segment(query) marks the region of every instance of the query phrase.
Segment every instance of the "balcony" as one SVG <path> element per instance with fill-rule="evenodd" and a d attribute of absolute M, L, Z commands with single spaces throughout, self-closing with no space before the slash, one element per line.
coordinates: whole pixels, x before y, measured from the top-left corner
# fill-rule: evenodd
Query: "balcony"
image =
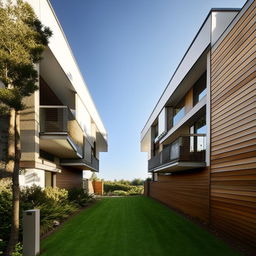
<path fill-rule="evenodd" d="M 151 158 L 148 162 L 148 170 L 151 172 L 173 172 L 198 168 L 206 166 L 205 160 L 206 140 L 205 134 L 192 134 L 188 136 L 184 136 L 180 137 L 172 143 L 164 147 L 162 151 L 158 154 Z"/>
<path fill-rule="evenodd" d="M 87 170 L 94 171 L 98 172 L 99 170 L 99 161 L 96 157 L 92 156 L 88 157 L 88 156 L 81 159 L 62 159 L 60 163 L 63 166 L 71 166 L 78 169 L 83 170 Z"/>
<path fill-rule="evenodd" d="M 70 158 L 74 159 L 83 157 L 83 142 L 84 138 L 83 131 L 71 111 L 67 106 L 40 106 L 40 149 L 60 158 Z"/>

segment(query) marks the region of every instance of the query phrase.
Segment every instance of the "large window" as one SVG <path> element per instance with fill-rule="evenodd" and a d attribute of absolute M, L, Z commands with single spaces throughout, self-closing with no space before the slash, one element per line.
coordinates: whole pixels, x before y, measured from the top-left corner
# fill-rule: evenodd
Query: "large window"
<path fill-rule="evenodd" d="M 206 96 L 207 91 L 206 86 L 206 71 L 199 79 L 195 84 L 193 87 L 193 103 L 194 107 L 204 96 Z"/>
<path fill-rule="evenodd" d="M 190 133 L 193 134 L 199 134 L 199 135 L 199 136 L 191 136 L 190 139 L 190 152 L 194 152 L 195 151 L 199 152 L 205 150 L 206 146 L 206 137 L 204 136 L 206 133 L 206 117 L 204 116 L 202 116 L 195 122 L 193 126 L 190 127 Z M 201 137 L 200 134 L 202 134 L 202 136 Z"/>
<path fill-rule="evenodd" d="M 53 176 L 52 172 L 45 171 L 45 187 L 53 187 Z"/>
<path fill-rule="evenodd" d="M 206 134 L 206 116 L 203 116 L 197 120 L 194 125 L 195 133 L 198 134 Z"/>

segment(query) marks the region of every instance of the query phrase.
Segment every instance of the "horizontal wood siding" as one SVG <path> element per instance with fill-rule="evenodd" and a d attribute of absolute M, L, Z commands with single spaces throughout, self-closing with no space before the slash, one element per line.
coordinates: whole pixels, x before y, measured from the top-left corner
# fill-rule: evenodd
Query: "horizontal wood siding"
<path fill-rule="evenodd" d="M 219 45 L 211 54 L 211 176 L 210 199 L 210 207 L 211 225 L 223 233 L 244 245 L 256 250 L 256 149 L 256 85 L 255 32 L 255 8 L 256 0 L 246 12 Z"/>
<path fill-rule="evenodd" d="M 158 182 L 150 182 L 150 188 L 149 195 L 154 198 L 175 209 L 199 219 L 204 222 L 208 222 L 209 212 L 209 172 L 206 168 L 201 170 L 194 170 L 189 173 L 180 173 L 174 174 L 170 176 L 159 176 Z"/>
<path fill-rule="evenodd" d="M 60 188 L 62 188 L 69 189 L 74 187 L 81 188 L 82 188 L 82 171 L 77 169 L 71 168 L 62 168 L 62 172 L 61 173 L 57 173 L 56 178 L 56 186 Z"/>

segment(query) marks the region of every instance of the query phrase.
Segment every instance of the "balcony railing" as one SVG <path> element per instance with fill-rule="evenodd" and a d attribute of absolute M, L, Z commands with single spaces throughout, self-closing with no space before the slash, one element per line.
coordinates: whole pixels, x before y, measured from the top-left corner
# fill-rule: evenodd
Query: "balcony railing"
<path fill-rule="evenodd" d="M 205 162 L 206 139 L 205 134 L 190 134 L 192 135 L 184 136 L 180 137 L 172 143 L 164 147 L 162 151 L 158 154 L 151 158 L 148 162 L 148 170 L 152 170 L 158 167 L 166 165 L 177 162 Z"/>
<path fill-rule="evenodd" d="M 50 135 L 63 135 L 67 134 L 72 140 L 72 144 L 73 142 L 77 148 L 79 154 L 82 155 L 83 153 L 83 131 L 71 111 L 67 106 L 40 106 L 40 133 Z"/>
<path fill-rule="evenodd" d="M 91 162 L 91 166 L 96 170 L 99 170 L 99 161 L 96 157 L 92 156 Z"/>

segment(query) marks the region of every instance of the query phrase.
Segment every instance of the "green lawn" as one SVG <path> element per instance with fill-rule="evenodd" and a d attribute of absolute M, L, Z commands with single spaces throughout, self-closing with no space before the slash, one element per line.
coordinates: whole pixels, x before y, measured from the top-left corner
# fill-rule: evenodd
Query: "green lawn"
<path fill-rule="evenodd" d="M 166 207 L 149 198 L 142 197 L 129 197 L 107 198 L 101 200 L 97 203 L 74 217 L 62 226 L 59 230 L 41 242 L 41 246 L 42 256 L 107 256 L 178 256 L 201 256 L 240 255 L 205 230 L 199 227 L 188 220 L 176 214 Z"/>

